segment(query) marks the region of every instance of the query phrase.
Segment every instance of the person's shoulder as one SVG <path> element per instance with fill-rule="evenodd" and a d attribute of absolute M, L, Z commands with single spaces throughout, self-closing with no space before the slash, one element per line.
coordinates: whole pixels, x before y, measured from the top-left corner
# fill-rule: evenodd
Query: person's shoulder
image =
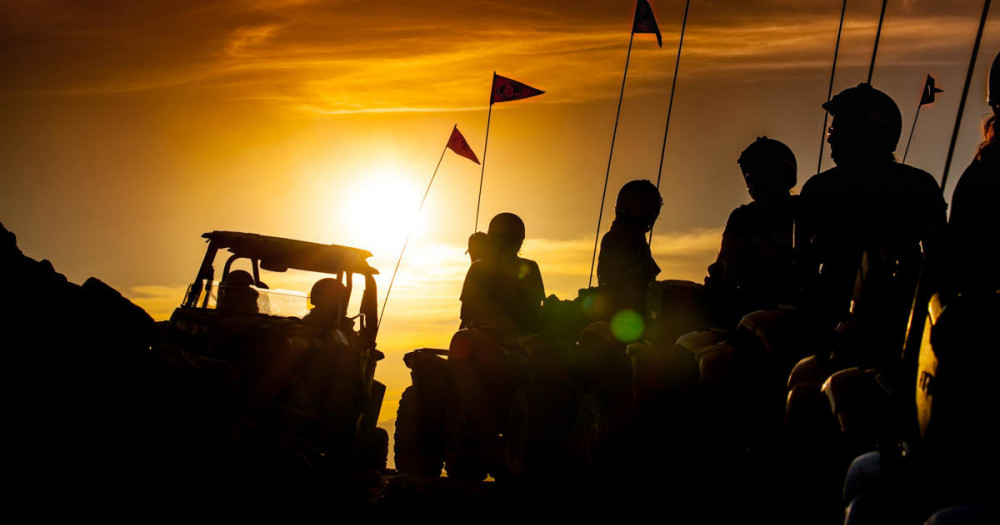
<path fill-rule="evenodd" d="M 926 187 L 931 187 L 939 189 L 938 183 L 935 177 L 928 172 L 919 168 L 909 165 L 895 162 L 890 165 L 893 172 L 899 177 L 903 177 L 910 182 L 916 182 Z"/>
<path fill-rule="evenodd" d="M 908 187 L 910 192 L 917 197 L 920 201 L 932 206 L 937 207 L 944 206 L 944 198 L 939 184 L 934 176 L 927 172 L 919 168 L 899 163 L 892 163 L 894 178 L 892 183 L 900 186 L 898 187 Z"/>
<path fill-rule="evenodd" d="M 487 275 L 490 271 L 491 264 L 485 259 L 479 259 L 479 260 L 472 262 L 467 272 L 466 279 L 474 279 L 480 276 Z"/>
<path fill-rule="evenodd" d="M 750 221 L 757 215 L 757 211 L 752 204 L 744 204 L 734 209 L 730 214 L 726 224 L 726 231 L 730 231 L 734 229 L 737 229 L 742 225 Z"/>
<path fill-rule="evenodd" d="M 818 191 L 822 191 L 822 188 L 835 182 L 837 175 L 840 171 L 840 167 L 834 167 L 816 174 L 811 177 L 803 184 L 800 196 L 807 197 L 814 192 Z"/>
<path fill-rule="evenodd" d="M 1000 165 L 997 161 L 1000 157 L 1000 155 L 991 157 L 976 159 L 968 166 L 959 178 L 955 191 L 964 190 L 970 190 L 993 186 L 994 189 L 1000 181 Z"/>
<path fill-rule="evenodd" d="M 539 267 L 535 260 L 519 257 L 517 258 L 519 266 L 526 267 L 536 272 L 539 272 Z"/>
<path fill-rule="evenodd" d="M 730 220 L 737 219 L 754 215 L 758 213 L 757 208 L 752 203 L 748 203 L 739 206 L 732 211 L 730 215 Z"/>
<path fill-rule="evenodd" d="M 608 231 L 602 236 L 601 241 L 602 246 L 606 244 L 622 243 L 626 238 L 626 232 L 620 225 L 615 222 L 614 221 Z"/>

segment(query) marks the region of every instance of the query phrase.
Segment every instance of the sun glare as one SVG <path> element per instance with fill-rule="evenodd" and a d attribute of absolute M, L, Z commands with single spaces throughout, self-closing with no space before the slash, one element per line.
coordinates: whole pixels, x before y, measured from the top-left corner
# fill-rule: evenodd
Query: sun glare
<path fill-rule="evenodd" d="M 415 237 L 422 229 L 425 213 L 417 214 L 423 190 L 406 177 L 401 175 L 399 170 L 392 166 L 381 166 L 359 179 L 351 188 L 348 194 L 340 199 L 343 204 L 342 223 L 349 227 L 348 234 L 353 245 L 371 251 L 378 261 L 397 257 L 411 226 Z"/>

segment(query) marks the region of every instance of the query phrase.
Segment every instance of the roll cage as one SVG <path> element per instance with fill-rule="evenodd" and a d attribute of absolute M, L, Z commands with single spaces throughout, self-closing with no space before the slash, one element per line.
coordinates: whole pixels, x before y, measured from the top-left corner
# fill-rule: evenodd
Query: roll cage
<path fill-rule="evenodd" d="M 202 234 L 208 243 L 208 247 L 195 279 L 189 287 L 181 308 L 206 308 L 216 278 L 214 264 L 220 251 L 225 250 L 231 254 L 226 261 L 217 281 L 222 282 L 229 273 L 235 260 L 248 259 L 251 265 L 254 284 L 260 288 L 268 288 L 260 279 L 260 268 L 274 272 L 284 272 L 292 269 L 331 274 L 347 288 L 349 297 L 352 292 L 354 273 L 364 276 L 365 288 L 361 297 L 358 334 L 363 348 L 374 348 L 378 328 L 377 289 L 374 277 L 379 272 L 366 262 L 373 255 L 365 250 L 333 244 L 327 245 L 285 238 L 248 233 L 225 231 L 214 231 Z"/>

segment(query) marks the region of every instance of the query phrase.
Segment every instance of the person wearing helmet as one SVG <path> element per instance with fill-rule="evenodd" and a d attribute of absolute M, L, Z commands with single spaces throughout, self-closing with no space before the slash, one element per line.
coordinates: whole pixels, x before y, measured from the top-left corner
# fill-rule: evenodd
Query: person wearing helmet
<path fill-rule="evenodd" d="M 489 251 L 489 238 L 486 233 L 477 231 L 468 238 L 467 250 L 466 252 L 470 258 L 470 263 L 481 259 Z"/>
<path fill-rule="evenodd" d="M 465 279 L 461 296 L 462 327 L 486 329 L 503 341 L 529 333 L 537 333 L 540 328 L 541 306 L 545 296 L 540 271 L 536 262 L 518 256 L 525 236 L 524 222 L 514 213 L 500 213 L 490 221 L 487 233 L 491 249 L 480 259 L 472 263 Z"/>
<path fill-rule="evenodd" d="M 743 314 L 760 309 L 774 309 L 780 304 L 788 304 L 794 301 L 793 242 L 794 218 L 793 207 L 796 197 L 790 193 L 797 180 L 796 158 L 790 148 L 779 141 L 764 136 L 758 138 L 743 151 L 738 160 L 752 202 L 737 208 L 730 215 L 723 233 L 722 245 L 717 259 L 708 269 L 706 287 L 716 311 L 718 327 L 727 327 L 736 323 Z"/>
<path fill-rule="evenodd" d="M 1000 141 L 998 137 L 1000 106 L 1000 53 L 994 59 L 990 70 L 987 91 L 987 102 L 993 113 L 985 122 L 983 129 L 984 139 L 973 161 L 960 177 L 953 194 L 947 235 L 949 244 L 948 283 L 952 293 L 995 293 L 1000 287 L 1000 241 L 997 237 L 1000 230 L 1000 217 L 995 208 L 1000 199 Z"/>
<path fill-rule="evenodd" d="M 822 106 L 834 117 L 827 138 L 836 167 L 810 177 L 801 190 L 801 213 L 796 225 L 796 243 L 806 302 L 821 323 L 832 328 L 843 321 L 864 331 L 859 334 L 856 357 L 863 358 L 857 363 L 884 369 L 897 363 L 923 254 L 937 250 L 943 233 L 945 204 L 936 180 L 927 172 L 896 162 L 894 152 L 901 132 L 902 120 L 898 106 L 888 95 L 866 83 L 840 92 Z"/>
<path fill-rule="evenodd" d="M 660 273 L 660 269 L 652 257 L 646 235 L 651 229 L 662 207 L 662 199 L 657 188 L 649 180 L 634 180 L 625 184 L 619 192 L 616 203 L 614 220 L 608 232 L 602 237 L 597 267 L 598 284 L 611 298 L 613 313 L 623 308 L 629 308 L 641 314 L 645 311 L 646 284 Z"/>
<path fill-rule="evenodd" d="M 347 288 L 339 280 L 332 278 L 323 278 L 316 282 L 311 289 L 308 299 L 313 308 L 303 319 L 303 324 L 323 330 L 337 330 L 345 327 L 345 320 L 347 324 L 353 323 L 344 316 L 348 294 Z"/>
<path fill-rule="evenodd" d="M 342 344 L 350 344 L 356 342 L 357 335 L 354 331 L 354 322 L 344 316 L 349 296 L 346 286 L 336 279 L 326 277 L 317 281 L 309 292 L 309 302 L 312 306 L 312 310 L 302 318 L 302 323 L 306 328 L 305 333 L 310 335 L 332 337 L 335 342 Z"/>
<path fill-rule="evenodd" d="M 223 311 L 246 314 L 258 314 L 258 292 L 252 287 L 255 283 L 249 272 L 242 270 L 229 271 L 220 284 L 217 305 L 218 310 Z"/>

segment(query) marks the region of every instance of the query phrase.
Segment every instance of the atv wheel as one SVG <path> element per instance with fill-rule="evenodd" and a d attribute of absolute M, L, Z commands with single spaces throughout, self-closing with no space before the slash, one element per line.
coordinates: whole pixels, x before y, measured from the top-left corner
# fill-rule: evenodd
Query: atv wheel
<path fill-rule="evenodd" d="M 589 394 L 582 399 L 578 409 L 577 418 L 573 432 L 573 461 L 579 472 L 586 475 L 595 475 L 608 466 L 612 446 L 610 429 L 611 423 L 609 416 L 604 406 L 596 394 Z"/>
<path fill-rule="evenodd" d="M 516 479 L 524 476 L 531 462 L 529 457 L 530 441 L 530 416 L 526 388 L 520 388 L 517 393 L 512 403 L 509 414 L 504 436 L 504 452 L 506 472 L 511 477 Z"/>
<path fill-rule="evenodd" d="M 373 470 L 380 471 L 385 469 L 387 460 L 388 450 L 388 435 L 387 430 L 377 427 L 368 431 L 359 445 L 359 452 L 358 456 L 360 463 L 360 467 L 366 470 Z"/>
<path fill-rule="evenodd" d="M 485 444 L 482 436 L 477 435 L 470 420 L 470 414 L 462 407 L 462 403 L 458 400 L 453 400 L 448 409 L 446 428 L 446 435 L 447 443 L 445 455 L 445 463 L 448 477 L 467 480 L 480 481 L 486 477 L 489 469 L 489 462 L 488 457 L 485 453 Z"/>
<path fill-rule="evenodd" d="M 401 472 L 411 474 L 417 474 L 435 477 L 440 476 L 443 462 L 443 456 L 440 445 L 433 438 L 440 433 L 439 429 L 426 428 L 430 422 L 421 413 L 416 390 L 411 386 L 405 389 L 401 397 L 396 422 L 394 437 L 394 453 L 396 469 Z"/>

